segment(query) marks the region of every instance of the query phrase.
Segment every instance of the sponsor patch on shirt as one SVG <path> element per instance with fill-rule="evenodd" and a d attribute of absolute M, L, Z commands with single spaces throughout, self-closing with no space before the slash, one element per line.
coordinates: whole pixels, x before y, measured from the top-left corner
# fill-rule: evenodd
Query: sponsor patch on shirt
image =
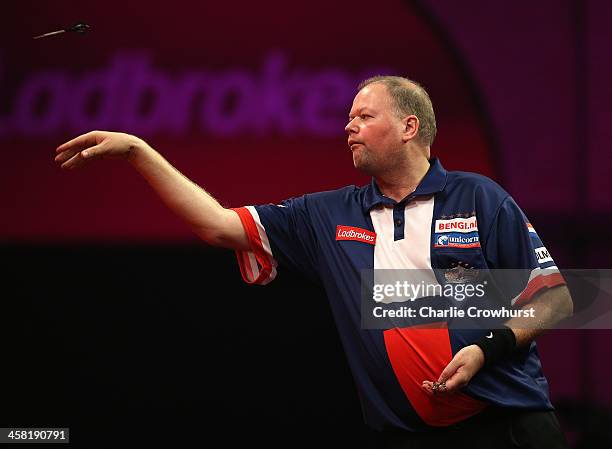
<path fill-rule="evenodd" d="M 480 247 L 478 232 L 465 233 L 457 232 L 452 232 L 450 233 L 436 233 L 434 237 L 434 247 L 439 248 L 445 247 L 452 248 L 475 248 Z"/>
<path fill-rule="evenodd" d="M 475 215 L 470 217 L 466 218 L 439 219 L 435 221 L 435 233 L 470 233 L 474 232 L 478 230 L 477 225 L 477 220 Z"/>
<path fill-rule="evenodd" d="M 549 262 L 553 262 L 553 260 L 550 254 L 546 248 L 547 247 L 537 247 L 539 248 L 535 248 L 535 252 L 537 259 L 538 263 L 541 264 Z"/>
<path fill-rule="evenodd" d="M 358 241 L 374 245 L 376 241 L 376 233 L 368 230 L 356 227 L 348 226 L 338 225 L 336 229 L 336 240 L 347 240 Z"/>
<path fill-rule="evenodd" d="M 527 222 L 529 223 L 526 223 L 527 228 L 530 233 L 537 234 L 534 228 L 531 224 L 531 223 Z"/>

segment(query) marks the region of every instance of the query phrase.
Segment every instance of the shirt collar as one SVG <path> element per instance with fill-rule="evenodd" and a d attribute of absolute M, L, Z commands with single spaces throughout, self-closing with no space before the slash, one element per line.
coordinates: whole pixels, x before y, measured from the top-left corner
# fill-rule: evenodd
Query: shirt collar
<path fill-rule="evenodd" d="M 411 200 L 416 196 L 429 195 L 442 191 L 446 184 L 447 172 L 436 157 L 429 160 L 430 167 L 423 179 L 414 192 L 413 192 L 399 202 L 387 197 L 382 194 L 374 178 L 369 185 L 365 187 L 365 191 L 362 202 L 364 212 L 367 212 L 377 205 L 384 204 L 393 206 L 401 203 L 405 203 Z"/>

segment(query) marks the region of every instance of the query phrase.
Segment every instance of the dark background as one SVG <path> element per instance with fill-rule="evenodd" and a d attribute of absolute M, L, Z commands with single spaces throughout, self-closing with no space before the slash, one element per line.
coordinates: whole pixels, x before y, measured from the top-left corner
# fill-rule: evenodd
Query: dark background
<path fill-rule="evenodd" d="M 280 1 L 243 4 L 180 1 L 159 5 L 148 2 L 21 2 L 8 5 L 0 19 L 0 146 L 3 170 L 0 179 L 2 296 L 3 386 L 1 426 L 67 426 L 75 447 L 113 447 L 155 443 L 225 447 L 253 445 L 311 447 L 343 442 L 341 446 L 376 447 L 375 436 L 364 427 L 351 377 L 323 294 L 296 274 L 281 270 L 276 281 L 264 288 L 243 285 L 232 253 L 206 247 L 169 213 L 128 166 L 104 161 L 79 172 L 62 172 L 52 162 L 54 147 L 75 135 L 99 127 L 139 134 L 228 207 L 274 201 L 301 193 L 367 182 L 352 166 L 342 129 L 354 92 L 345 88 L 377 68 L 415 78 L 429 90 L 437 112 L 439 135 L 432 149 L 448 169 L 479 171 L 497 180 L 517 199 L 561 268 L 609 268 L 612 197 L 608 173 L 612 60 L 609 55 L 611 7 L 606 1 L 550 1 L 513 3 L 387 0 L 380 2 L 312 2 L 298 6 Z M 539 339 L 540 353 L 563 426 L 574 447 L 610 447 L 610 331 L 552 331 Z M 176 105 L 164 108 L 159 98 L 144 89 L 135 122 L 120 113 L 138 82 L 108 103 L 110 114 L 99 115 L 107 91 L 92 92 L 83 111 L 75 109 L 84 80 L 111 68 L 113 57 L 150 55 L 150 75 L 178 87 L 188 74 L 206 74 L 208 90 L 195 96 L 181 130 L 167 127 L 178 115 Z M 280 85 L 287 79 L 308 90 L 287 109 L 296 122 L 288 130 L 275 121 L 257 126 L 262 101 L 242 104 L 240 95 L 229 98 L 219 116 L 240 117 L 234 130 L 223 130 L 204 112 L 214 88 L 237 72 L 252 79 L 261 93 L 263 65 L 276 53 L 287 61 Z M 29 110 L 24 92 L 38 79 L 53 76 L 64 79 L 63 95 L 42 91 Z M 82 19 L 93 26 L 86 36 L 65 35 L 33 42 L 31 36 L 72 24 Z M 323 91 L 324 99 L 313 117 L 303 103 Z M 347 81 L 342 88 L 323 84 L 330 77 Z M 142 126 L 153 113 L 160 114 L 155 126 Z"/>

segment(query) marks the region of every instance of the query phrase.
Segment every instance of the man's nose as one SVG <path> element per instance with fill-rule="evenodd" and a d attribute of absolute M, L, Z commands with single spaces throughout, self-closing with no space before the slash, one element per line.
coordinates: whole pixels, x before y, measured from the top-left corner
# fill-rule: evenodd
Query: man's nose
<path fill-rule="evenodd" d="M 349 134 L 352 132 L 357 132 L 358 128 L 357 127 L 354 123 L 354 119 L 350 121 L 349 122 L 345 127 L 345 131 L 348 135 Z"/>

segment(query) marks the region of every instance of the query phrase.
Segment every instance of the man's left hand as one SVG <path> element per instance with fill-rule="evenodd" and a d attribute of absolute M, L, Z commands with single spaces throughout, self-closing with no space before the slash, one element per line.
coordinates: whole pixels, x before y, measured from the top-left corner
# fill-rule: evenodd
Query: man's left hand
<path fill-rule="evenodd" d="M 445 368 L 436 382 L 428 381 L 423 381 L 422 386 L 423 390 L 429 395 L 446 394 L 454 393 L 465 387 L 476 373 L 481 369 L 484 364 L 484 354 L 478 346 L 474 345 L 470 345 L 463 348 L 455 355 L 451 361 Z"/>

